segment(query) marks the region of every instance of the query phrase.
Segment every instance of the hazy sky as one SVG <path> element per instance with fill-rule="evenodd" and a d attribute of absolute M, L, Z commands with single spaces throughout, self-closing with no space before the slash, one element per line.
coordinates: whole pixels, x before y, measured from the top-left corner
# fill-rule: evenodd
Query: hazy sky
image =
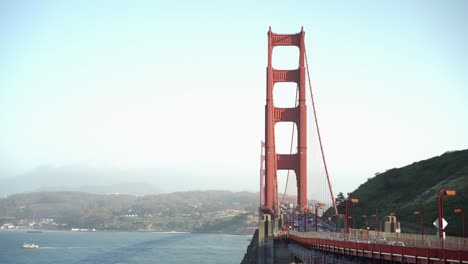
<path fill-rule="evenodd" d="M 279 33 L 296 33 L 304 26 L 312 80 L 329 168 L 336 191 L 349 192 L 375 173 L 454 150 L 468 148 L 468 1 L 333 1 L 323 4 L 319 1 L 117 1 L 0 1 L 0 176 L 9 177 L 32 170 L 39 166 L 62 166 L 72 164 L 85 164 L 98 167 L 137 168 L 181 168 L 210 176 L 199 179 L 206 182 L 215 177 L 220 189 L 257 190 L 260 141 L 264 136 L 265 75 L 268 27 Z M 295 67 L 297 58 L 288 57 L 291 53 L 278 51 L 277 64 Z M 286 149 L 289 141 L 288 131 L 281 140 Z M 315 137 L 309 123 L 309 142 Z M 218 178 L 231 178 L 225 186 Z M 310 149 L 309 158 L 317 159 L 317 155 Z"/>

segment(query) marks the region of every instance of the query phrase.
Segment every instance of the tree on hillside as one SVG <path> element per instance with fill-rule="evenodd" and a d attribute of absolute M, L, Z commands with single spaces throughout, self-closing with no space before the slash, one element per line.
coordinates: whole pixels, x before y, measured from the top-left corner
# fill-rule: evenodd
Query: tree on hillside
<path fill-rule="evenodd" d="M 108 222 L 112 219 L 112 215 L 110 211 L 108 209 L 104 208 L 95 208 L 88 210 L 81 215 L 80 219 L 81 225 L 82 227 L 93 228 L 95 227 L 100 228 L 105 228 Z"/>
<path fill-rule="evenodd" d="M 344 201 L 345 203 L 346 198 L 344 196 L 342 192 L 339 192 L 336 198 L 335 197 L 335 202 L 337 206 L 343 203 Z"/>

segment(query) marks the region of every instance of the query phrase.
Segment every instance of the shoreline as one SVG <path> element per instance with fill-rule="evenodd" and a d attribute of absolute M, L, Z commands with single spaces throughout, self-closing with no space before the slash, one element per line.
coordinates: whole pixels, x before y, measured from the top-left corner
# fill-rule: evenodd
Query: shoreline
<path fill-rule="evenodd" d="M 38 231 L 36 232 L 29 232 L 30 234 L 51 233 L 58 233 L 62 232 L 73 233 L 108 233 L 112 232 L 121 233 L 127 232 L 128 233 L 145 233 L 168 234 L 202 234 L 221 235 L 244 236 L 250 236 L 253 234 L 234 234 L 218 232 L 202 232 L 180 231 L 165 231 L 143 230 L 107 230 L 85 231 L 60 230 L 37 229 L 0 229 L 0 232 L 23 232 L 27 233 L 29 231 Z"/>

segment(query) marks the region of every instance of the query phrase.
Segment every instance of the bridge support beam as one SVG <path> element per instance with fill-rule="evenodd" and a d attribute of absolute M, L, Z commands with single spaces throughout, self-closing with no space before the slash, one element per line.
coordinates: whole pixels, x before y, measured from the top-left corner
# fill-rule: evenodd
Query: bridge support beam
<path fill-rule="evenodd" d="M 286 263 L 298 263 L 300 262 L 295 262 L 292 256 L 289 252 L 287 245 L 287 241 L 283 239 L 275 239 L 275 235 L 278 235 L 282 227 L 283 223 L 283 218 L 281 214 L 278 218 L 271 219 L 271 215 L 265 214 L 262 220 L 259 220 L 258 237 L 258 259 L 256 263 L 263 264 Z"/>

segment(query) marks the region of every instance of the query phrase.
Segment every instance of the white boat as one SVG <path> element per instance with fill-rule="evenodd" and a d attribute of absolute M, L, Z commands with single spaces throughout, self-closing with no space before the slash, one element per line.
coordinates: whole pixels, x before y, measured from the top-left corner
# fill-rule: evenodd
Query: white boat
<path fill-rule="evenodd" d="M 23 244 L 22 248 L 25 249 L 36 249 L 40 247 L 36 244 L 30 243 L 26 243 L 24 244 Z"/>

